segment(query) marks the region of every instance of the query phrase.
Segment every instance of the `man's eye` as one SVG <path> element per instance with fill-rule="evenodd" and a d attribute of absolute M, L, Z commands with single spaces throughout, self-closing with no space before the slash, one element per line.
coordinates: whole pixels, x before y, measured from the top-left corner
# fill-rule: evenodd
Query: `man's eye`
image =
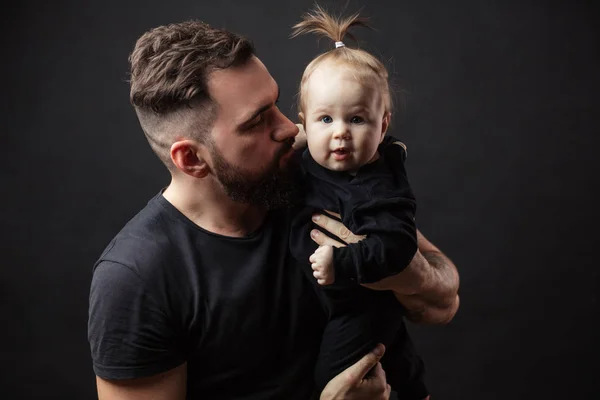
<path fill-rule="evenodd" d="M 251 128 L 253 128 L 259 125 L 264 121 L 264 117 L 262 113 L 261 113 L 253 120 L 249 126 L 249 130 Z"/>
<path fill-rule="evenodd" d="M 358 116 L 353 116 L 355 117 L 352 117 L 350 122 L 354 124 L 359 124 L 364 122 L 364 120 L 363 118 Z"/>
<path fill-rule="evenodd" d="M 329 116 L 323 116 L 322 118 L 321 116 L 321 121 L 327 124 L 331 123 L 332 122 L 333 122 L 332 118 Z"/>

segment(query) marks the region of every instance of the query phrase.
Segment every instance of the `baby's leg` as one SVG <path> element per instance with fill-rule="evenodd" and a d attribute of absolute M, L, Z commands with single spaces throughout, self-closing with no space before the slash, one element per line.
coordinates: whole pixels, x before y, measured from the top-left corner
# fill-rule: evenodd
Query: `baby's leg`
<path fill-rule="evenodd" d="M 395 339 L 387 344 L 385 354 L 381 361 L 383 368 L 386 373 L 386 378 L 395 393 L 396 392 L 399 399 L 412 400 L 421 400 L 427 398 L 428 392 L 423 380 L 424 368 L 422 360 L 418 355 L 408 334 L 405 325 L 403 324 L 397 330 Z M 375 322 L 375 326 L 383 326 Z"/>
<path fill-rule="evenodd" d="M 388 348 L 396 338 L 398 329 L 403 326 L 402 317 L 402 309 L 397 302 L 390 306 L 386 292 L 376 292 L 357 285 L 342 287 L 325 287 L 324 292 L 329 313 L 329 319 L 324 332 L 315 371 L 315 378 L 317 386 L 321 390 L 334 377 L 347 368 L 355 363 L 375 347 L 377 343 L 383 343 L 386 347 L 386 358 Z"/>
<path fill-rule="evenodd" d="M 330 380 L 344 370 L 358 361 L 366 354 L 374 348 L 377 343 L 373 341 L 369 319 L 366 315 L 358 313 L 343 313 L 345 314 L 334 315 L 328 322 L 325 328 L 318 358 L 315 369 L 315 380 L 318 390 L 321 391 Z"/>

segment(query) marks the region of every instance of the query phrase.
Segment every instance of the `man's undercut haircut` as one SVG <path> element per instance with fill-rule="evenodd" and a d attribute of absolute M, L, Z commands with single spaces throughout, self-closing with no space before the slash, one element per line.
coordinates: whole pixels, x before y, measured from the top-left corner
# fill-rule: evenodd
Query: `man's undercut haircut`
<path fill-rule="evenodd" d="M 214 102 L 208 92 L 207 83 L 211 72 L 244 64 L 254 55 L 254 47 L 249 40 L 231 32 L 214 28 L 202 21 L 188 21 L 158 27 L 147 32 L 139 38 L 129 59 L 131 68 L 130 77 L 130 101 L 134 107 L 142 128 L 153 150 L 169 169 L 174 168 L 170 156 L 170 146 L 177 140 L 185 138 L 211 144 L 211 139 L 208 134 L 213 125 L 217 110 Z"/>

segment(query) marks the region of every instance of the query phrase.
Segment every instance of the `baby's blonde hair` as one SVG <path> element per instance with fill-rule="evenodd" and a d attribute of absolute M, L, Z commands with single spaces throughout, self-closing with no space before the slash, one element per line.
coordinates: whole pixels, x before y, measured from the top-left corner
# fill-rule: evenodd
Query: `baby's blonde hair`
<path fill-rule="evenodd" d="M 351 68 L 356 79 L 363 84 L 374 82 L 382 95 L 385 111 L 391 114 L 392 104 L 388 79 L 388 72 L 383 63 L 371 54 L 363 50 L 350 48 L 345 45 L 326 52 L 318 56 L 309 63 L 304 72 L 300 84 L 298 111 L 304 112 L 306 95 L 305 91 L 306 83 L 316 68 L 323 63 L 329 61 Z M 358 13 L 346 18 L 336 17 L 329 14 L 319 5 L 315 5 L 315 9 L 303 15 L 302 21 L 293 26 L 292 38 L 302 34 L 313 33 L 326 37 L 336 42 L 342 42 L 346 36 L 354 40 L 353 35 L 348 32 L 350 28 L 357 26 L 369 27 L 367 18 L 361 17 Z"/>

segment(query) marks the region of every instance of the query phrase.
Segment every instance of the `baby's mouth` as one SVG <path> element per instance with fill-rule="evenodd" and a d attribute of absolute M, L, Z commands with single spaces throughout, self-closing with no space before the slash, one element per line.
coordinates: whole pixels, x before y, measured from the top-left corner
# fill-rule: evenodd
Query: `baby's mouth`
<path fill-rule="evenodd" d="M 350 151 L 349 149 L 345 148 L 339 148 L 337 149 L 336 149 L 332 152 L 334 157 L 337 161 L 341 161 L 343 160 L 349 155 Z"/>

